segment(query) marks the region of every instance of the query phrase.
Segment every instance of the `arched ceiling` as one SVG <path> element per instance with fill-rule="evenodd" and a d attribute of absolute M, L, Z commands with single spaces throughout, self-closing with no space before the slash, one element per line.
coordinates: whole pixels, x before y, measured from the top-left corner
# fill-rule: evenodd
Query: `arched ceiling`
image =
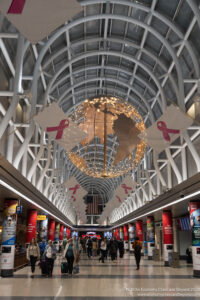
<path fill-rule="evenodd" d="M 68 115 L 72 112 L 74 108 L 86 99 L 101 96 L 115 96 L 131 103 L 140 113 L 148 127 L 161 115 L 166 106 L 172 102 L 178 105 L 184 110 L 190 105 L 190 92 L 195 80 L 199 79 L 199 60 L 200 42 L 199 38 L 200 13 L 198 7 L 200 3 L 198 0 L 116 0 L 80 0 L 83 10 L 69 22 L 64 25 L 45 40 L 35 46 L 40 56 L 34 69 L 34 79 L 32 87 L 32 102 L 33 112 L 36 105 L 44 105 L 54 99 Z M 68 161 L 69 176 L 75 175 L 78 181 L 89 191 L 94 190 L 101 195 L 105 202 L 111 197 L 113 191 L 121 181 L 122 177 L 113 179 L 94 179 L 83 174 Z M 29 63 L 29 58 L 27 53 L 25 69 Z M 95 147 L 91 147 L 90 156 L 95 151 Z M 98 152 L 104 152 L 99 145 Z M 44 80 L 45 79 L 46 90 L 44 93 Z M 112 152 L 108 146 L 108 155 Z M 109 143 L 112 147 L 113 140 Z"/>

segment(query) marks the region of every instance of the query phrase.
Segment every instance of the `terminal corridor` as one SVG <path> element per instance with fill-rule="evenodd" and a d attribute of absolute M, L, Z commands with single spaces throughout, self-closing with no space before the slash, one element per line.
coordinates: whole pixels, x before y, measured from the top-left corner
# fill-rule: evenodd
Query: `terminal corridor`
<path fill-rule="evenodd" d="M 200 291 L 199 280 L 193 278 L 192 270 L 192 266 L 188 266 L 183 261 L 178 269 L 164 267 L 162 262 L 155 262 L 142 259 L 140 271 L 136 270 L 135 260 L 133 255 L 126 254 L 122 260 L 118 258 L 117 262 L 113 263 L 109 259 L 103 264 L 98 262 L 98 258 L 92 258 L 89 260 L 84 254 L 80 262 L 80 274 L 75 275 L 71 278 L 68 278 L 68 275 L 61 275 L 59 259 L 56 262 L 52 278 L 46 278 L 42 276 L 38 266 L 33 280 L 31 277 L 30 266 L 18 271 L 14 274 L 14 278 L 5 278 L 0 280 L 0 286 L 1 294 L 0 299 L 10 300 L 23 299 L 31 300 L 35 299 L 56 300 L 72 299 L 76 300 L 97 299 L 101 300 L 114 299 L 118 300 L 135 299 L 143 299 L 147 297 L 152 300 L 156 297 L 162 297 L 162 299 L 182 299 L 183 296 L 189 299 L 199 299 Z"/>
<path fill-rule="evenodd" d="M 158 300 L 200 299 L 200 0 L 0 0 L 0 300 Z"/>

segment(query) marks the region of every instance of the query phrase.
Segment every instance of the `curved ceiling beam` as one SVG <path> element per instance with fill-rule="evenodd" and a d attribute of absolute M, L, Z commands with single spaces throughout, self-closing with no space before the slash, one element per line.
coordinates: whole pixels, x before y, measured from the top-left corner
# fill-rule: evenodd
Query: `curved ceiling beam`
<path fill-rule="evenodd" d="M 125 21 L 129 23 L 134 24 L 146 30 L 154 35 L 165 47 L 168 51 L 172 58 L 176 67 L 178 78 L 178 84 L 179 88 L 180 96 L 178 99 L 178 102 L 181 107 L 185 108 L 184 99 L 184 95 L 183 76 L 177 56 L 173 49 L 169 43 L 162 35 L 152 28 L 145 24 L 140 21 L 127 17 L 108 14 L 104 14 L 106 15 L 91 16 L 85 17 L 84 20 L 86 22 L 91 21 L 97 19 L 113 19 L 118 20 Z M 32 110 L 34 110 L 33 107 L 35 107 L 37 100 L 37 82 L 38 78 L 39 70 L 42 60 L 48 48 L 59 36 L 65 32 L 65 30 L 72 28 L 74 26 L 81 24 L 81 23 L 83 19 L 78 19 L 73 22 L 68 24 L 65 26 L 61 28 L 49 39 L 46 44 L 41 51 L 41 52 L 36 63 L 34 70 L 33 82 L 32 87 Z"/>
<path fill-rule="evenodd" d="M 126 93 L 122 91 L 119 87 L 114 88 L 108 87 L 85 87 L 74 93 L 76 100 L 80 100 L 78 98 L 78 94 L 83 93 L 86 91 L 89 92 L 89 91 L 108 90 L 112 91 L 115 96 L 122 99 L 125 97 Z M 139 109 L 141 109 L 142 113 L 140 113 L 143 118 L 145 121 L 145 116 L 144 116 L 146 113 L 148 118 L 149 116 L 148 111 L 146 107 L 142 106 L 142 105 L 138 100 L 134 98 L 129 95 L 129 96 L 127 101 L 138 109 L 139 113 L 140 112 Z M 66 112 L 64 104 L 62 107 L 64 111 L 67 115 L 70 115 L 74 109 L 87 99 L 85 97 L 85 95 L 78 103 L 72 106 Z M 67 99 L 66 97 L 66 102 L 71 101 L 72 94 Z M 137 108 L 136 105 L 133 103 L 135 103 L 139 106 Z M 107 94 L 107 96 L 111 96 L 111 94 Z M 100 97 L 96 95 L 96 96 L 93 97 Z M 123 96 L 121 95 L 124 94 Z M 81 98 L 80 96 L 79 98 Z M 116 93 L 117 92 L 119 93 Z M 106 96 L 106 93 L 105 94 Z"/>
<path fill-rule="evenodd" d="M 129 46 L 141 51 L 141 53 L 145 54 L 153 60 L 159 65 L 161 69 L 163 69 L 166 74 L 168 71 L 167 67 L 163 61 L 157 56 L 153 53 L 153 51 L 154 50 L 141 48 L 141 46 L 137 43 L 133 41 L 131 41 L 127 39 L 121 39 L 121 37 L 115 37 L 107 37 L 106 41 L 110 42 L 124 44 L 124 43 L 128 45 Z M 90 38 L 83 40 L 73 44 L 75 45 L 80 45 L 80 46 L 84 45 L 88 43 L 99 43 L 105 40 L 102 38 Z M 170 80 L 175 91 L 177 98 L 178 96 L 178 88 L 176 84 L 175 80 L 171 74 L 167 74 Z M 55 60 L 60 55 L 64 53 L 68 47 L 64 47 L 64 51 L 59 51 L 53 56 Z M 59 82 L 60 85 L 64 79 L 65 81 L 65 78 L 61 78 Z M 42 67 L 44 68 L 47 66 L 45 62 L 45 65 Z M 145 85 L 148 87 L 148 81 Z M 52 60 L 49 60 L 48 63 L 52 62 Z M 72 73 L 75 75 L 76 71 Z M 51 88 L 55 90 L 55 87 Z M 76 57 L 79 58 L 78 54 Z M 118 52 L 121 53 L 121 51 Z M 123 54 L 126 55 L 126 53 Z M 141 58 L 140 61 L 142 61 Z"/>
<path fill-rule="evenodd" d="M 94 78 L 81 81 L 81 82 L 76 84 L 72 86 L 68 89 L 66 89 L 64 93 L 61 95 L 60 96 L 57 102 L 62 106 L 63 103 L 60 101 L 65 101 L 64 99 L 65 95 L 66 95 L 71 92 L 72 89 L 75 89 L 80 86 L 88 83 L 95 82 L 100 80 L 110 82 L 114 82 L 118 84 L 127 88 L 130 88 L 135 95 L 137 95 L 138 98 L 141 99 L 145 106 L 147 107 L 149 114 L 151 114 L 152 119 L 153 117 L 153 113 L 151 108 L 149 104 L 143 96 L 135 89 L 130 85 L 113 78 L 99 77 L 98 78 Z"/>

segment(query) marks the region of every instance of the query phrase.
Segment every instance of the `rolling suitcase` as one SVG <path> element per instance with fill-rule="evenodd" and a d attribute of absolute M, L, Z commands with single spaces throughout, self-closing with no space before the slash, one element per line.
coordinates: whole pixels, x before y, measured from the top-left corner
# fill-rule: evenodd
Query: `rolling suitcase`
<path fill-rule="evenodd" d="M 40 266 L 42 275 L 47 275 L 48 273 L 48 266 L 46 261 L 44 260 L 43 259 L 40 263 Z"/>
<path fill-rule="evenodd" d="M 64 274 L 68 273 L 68 263 L 66 262 L 62 262 L 61 265 L 61 273 Z"/>

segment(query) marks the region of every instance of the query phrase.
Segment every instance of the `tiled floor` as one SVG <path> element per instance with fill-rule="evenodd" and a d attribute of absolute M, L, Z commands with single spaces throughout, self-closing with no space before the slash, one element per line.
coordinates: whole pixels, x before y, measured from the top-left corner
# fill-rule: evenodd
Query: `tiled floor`
<path fill-rule="evenodd" d="M 80 274 L 70 278 L 61 275 L 60 266 L 60 260 L 57 261 L 54 269 L 53 278 L 42 277 L 39 267 L 36 268 L 35 278 L 31 278 L 30 266 L 15 273 L 14 278 L 0 278 L 0 300 L 22 300 L 26 299 L 31 300 L 39 299 L 48 300 L 62 300 L 66 299 L 77 300 L 89 300 L 93 299 L 102 300 L 114 299 L 116 300 L 139 299 L 143 299 L 148 297 L 149 300 L 154 299 L 178 299 L 200 299 L 200 279 L 192 277 L 193 272 L 192 267 L 183 262 L 180 268 L 176 269 L 168 267 L 164 267 L 162 262 L 155 262 L 142 259 L 140 271 L 136 271 L 135 262 L 134 257 L 127 254 L 123 260 L 118 259 L 114 264 L 109 260 L 103 264 L 98 262 L 98 259 L 94 259 L 88 260 L 85 255 L 80 262 Z"/>

